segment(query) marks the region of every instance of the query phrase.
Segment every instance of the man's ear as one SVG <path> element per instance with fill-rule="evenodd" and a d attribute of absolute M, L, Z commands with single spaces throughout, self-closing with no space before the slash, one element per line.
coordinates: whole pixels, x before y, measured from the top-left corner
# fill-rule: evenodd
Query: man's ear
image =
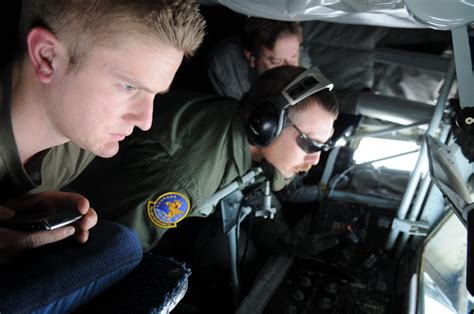
<path fill-rule="evenodd" d="M 59 60 L 63 54 L 61 47 L 62 47 L 56 36 L 51 32 L 45 28 L 41 27 L 34 27 L 29 31 L 27 38 L 28 55 L 37 77 L 40 82 L 47 84 L 51 82 L 58 67 Z"/>
<path fill-rule="evenodd" d="M 244 49 L 244 54 L 249 63 L 250 67 L 253 68 L 255 67 L 255 58 L 254 54 L 250 51 L 246 49 Z"/>

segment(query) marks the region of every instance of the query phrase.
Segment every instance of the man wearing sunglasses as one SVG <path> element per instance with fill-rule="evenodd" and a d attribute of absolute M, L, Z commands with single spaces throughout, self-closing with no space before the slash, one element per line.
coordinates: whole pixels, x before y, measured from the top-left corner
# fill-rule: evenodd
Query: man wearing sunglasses
<path fill-rule="evenodd" d="M 149 132 L 135 132 L 129 140 L 122 141 L 118 156 L 105 160 L 97 159 L 87 172 L 73 187 L 90 199 L 95 208 L 103 209 L 100 215 L 137 229 L 144 250 L 149 250 L 156 246 L 159 240 L 168 229 L 178 227 L 183 219 L 189 217 L 206 217 L 212 213 L 201 210 L 202 205 L 219 189 L 245 174 L 252 167 L 264 164 L 266 169 L 271 169 L 266 173 L 274 191 L 279 190 L 298 173 L 307 171 L 319 162 L 321 151 L 329 149 L 334 122 L 338 114 L 338 103 L 331 90 L 332 86 L 318 70 L 292 66 L 281 66 L 265 72 L 255 82 L 240 102 L 234 99 L 217 96 L 207 96 L 184 93 L 172 93 L 158 97 L 153 125 Z"/>

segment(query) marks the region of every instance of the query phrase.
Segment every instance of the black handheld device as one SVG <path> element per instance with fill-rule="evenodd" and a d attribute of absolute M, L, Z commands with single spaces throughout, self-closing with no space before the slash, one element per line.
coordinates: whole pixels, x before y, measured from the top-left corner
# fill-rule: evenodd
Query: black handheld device
<path fill-rule="evenodd" d="M 23 212 L 17 212 L 15 217 L 0 222 L 0 227 L 10 229 L 26 231 L 45 230 L 52 230 L 72 223 L 78 220 L 82 217 L 81 213 L 75 209 L 49 209 L 47 210 L 39 209 L 31 210 Z"/>

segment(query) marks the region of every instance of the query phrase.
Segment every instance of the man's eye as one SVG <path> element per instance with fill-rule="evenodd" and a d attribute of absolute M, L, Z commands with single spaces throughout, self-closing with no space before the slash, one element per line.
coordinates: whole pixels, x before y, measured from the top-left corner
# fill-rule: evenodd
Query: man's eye
<path fill-rule="evenodd" d="M 130 92 L 134 91 L 135 89 L 134 87 L 128 84 L 122 84 L 122 87 L 125 91 Z"/>

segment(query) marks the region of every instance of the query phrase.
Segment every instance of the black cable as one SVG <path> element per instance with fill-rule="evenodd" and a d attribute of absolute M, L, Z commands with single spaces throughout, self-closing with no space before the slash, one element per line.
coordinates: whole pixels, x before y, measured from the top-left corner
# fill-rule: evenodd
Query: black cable
<path fill-rule="evenodd" d="M 239 239 L 237 239 L 236 244 L 236 250 L 237 268 L 237 276 L 240 283 L 241 281 L 241 270 L 243 262 L 248 251 L 248 249 L 250 242 L 250 233 L 252 228 L 253 220 L 253 210 L 251 206 L 251 210 L 249 224 L 249 226 L 247 230 L 247 236 L 242 256 L 239 260 Z M 239 207 L 237 214 L 237 217 L 240 217 L 240 213 L 244 203 L 243 201 Z M 239 224 L 239 230 L 240 228 L 240 222 Z"/>
<path fill-rule="evenodd" d="M 356 283 L 361 283 L 361 281 L 358 277 L 356 273 L 355 273 L 349 268 L 343 265 L 335 263 L 332 263 L 316 257 L 305 257 L 301 259 L 304 260 L 310 260 L 315 262 L 320 263 L 338 271 L 339 271 L 339 274 L 342 274 L 350 278 Z"/>
<path fill-rule="evenodd" d="M 315 222 L 316 217 L 319 212 L 320 210 L 321 212 L 322 204 L 327 200 L 323 199 L 318 204 L 317 208 L 312 208 L 311 211 L 310 218 L 310 222 L 308 228 L 308 230 L 306 230 L 306 234 L 305 235 L 307 236 L 314 232 L 315 231 L 320 231 L 318 230 L 313 230 L 313 225 Z"/>

